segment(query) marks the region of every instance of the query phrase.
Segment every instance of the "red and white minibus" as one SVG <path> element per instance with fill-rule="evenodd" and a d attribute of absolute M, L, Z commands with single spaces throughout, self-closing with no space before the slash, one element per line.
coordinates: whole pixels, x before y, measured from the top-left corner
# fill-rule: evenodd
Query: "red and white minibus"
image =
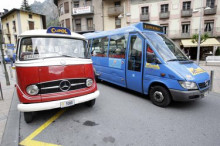
<path fill-rule="evenodd" d="M 16 88 L 18 97 L 20 101 L 17 107 L 19 111 L 24 112 L 24 118 L 27 123 L 31 122 L 33 119 L 33 112 L 37 111 L 48 110 L 56 108 L 62 108 L 85 102 L 87 106 L 92 106 L 95 104 L 95 100 L 99 95 L 94 77 L 92 62 L 88 57 L 88 51 L 87 51 L 85 38 L 81 35 L 69 31 L 68 29 L 60 27 L 51 27 L 47 30 L 33 30 L 22 33 L 19 37 L 17 48 L 17 56 L 15 64 L 17 80 Z"/>

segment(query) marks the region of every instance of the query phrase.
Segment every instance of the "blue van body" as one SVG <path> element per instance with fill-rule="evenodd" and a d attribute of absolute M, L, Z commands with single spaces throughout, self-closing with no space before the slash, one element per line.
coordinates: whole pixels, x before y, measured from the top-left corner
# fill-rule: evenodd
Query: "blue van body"
<path fill-rule="evenodd" d="M 147 95 L 152 93 L 152 98 L 154 98 L 158 101 L 162 101 L 159 98 L 165 96 L 161 94 L 166 88 L 171 100 L 180 101 L 186 101 L 198 99 L 205 96 L 203 95 L 207 92 L 210 86 L 210 78 L 207 72 L 187 58 L 185 54 L 178 48 L 174 44 L 174 43 L 163 34 L 162 27 L 159 26 L 141 22 L 130 26 L 110 31 L 106 31 L 84 34 L 88 41 L 95 72 L 98 78 L 112 83 Z M 122 47 L 113 41 L 117 39 L 117 37 L 126 36 L 124 50 L 124 57 L 111 57 L 112 51 Z M 92 55 L 93 51 L 102 48 L 99 46 L 104 46 L 106 51 L 103 56 Z M 164 88 L 160 93 L 159 91 L 151 92 L 151 88 L 161 86 Z M 137 55 L 133 58 L 132 53 Z M 136 58 L 139 54 L 139 59 Z M 141 50 L 136 48 L 143 48 Z M 122 41 L 118 41 L 122 44 Z M 99 43 L 94 43 L 99 41 Z"/>

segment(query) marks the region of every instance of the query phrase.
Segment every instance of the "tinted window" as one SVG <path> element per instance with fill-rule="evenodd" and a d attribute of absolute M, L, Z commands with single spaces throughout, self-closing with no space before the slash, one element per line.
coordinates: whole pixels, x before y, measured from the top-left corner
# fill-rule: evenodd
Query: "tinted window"
<path fill-rule="evenodd" d="M 93 40 L 92 44 L 92 48 L 91 55 L 94 56 L 105 57 L 107 56 L 108 42 L 108 37 L 104 37 L 102 38 L 98 38 Z"/>
<path fill-rule="evenodd" d="M 109 53 L 109 57 L 114 58 L 125 58 L 125 54 L 127 41 L 127 36 L 123 35 L 113 35 L 115 36 L 111 36 L 110 40 Z"/>

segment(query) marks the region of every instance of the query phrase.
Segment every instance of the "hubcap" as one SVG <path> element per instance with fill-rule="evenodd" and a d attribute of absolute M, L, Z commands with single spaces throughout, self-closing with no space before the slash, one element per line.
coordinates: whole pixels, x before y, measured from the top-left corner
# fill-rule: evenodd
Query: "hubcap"
<path fill-rule="evenodd" d="M 154 91 L 156 92 L 153 94 L 154 99 L 158 102 L 162 102 L 164 100 L 164 96 L 163 96 L 162 92 L 158 91 Z"/>

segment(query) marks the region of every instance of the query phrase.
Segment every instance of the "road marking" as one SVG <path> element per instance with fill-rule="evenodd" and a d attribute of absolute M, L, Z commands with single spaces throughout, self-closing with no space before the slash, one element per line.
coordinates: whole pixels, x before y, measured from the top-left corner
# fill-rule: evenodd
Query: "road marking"
<path fill-rule="evenodd" d="M 46 128 L 54 121 L 62 115 L 66 110 L 67 109 L 63 109 L 58 112 L 46 122 L 37 129 L 26 138 L 21 142 L 18 144 L 25 146 L 61 146 L 59 145 L 49 143 L 41 142 L 42 141 L 31 140 L 39 134 Z"/>

